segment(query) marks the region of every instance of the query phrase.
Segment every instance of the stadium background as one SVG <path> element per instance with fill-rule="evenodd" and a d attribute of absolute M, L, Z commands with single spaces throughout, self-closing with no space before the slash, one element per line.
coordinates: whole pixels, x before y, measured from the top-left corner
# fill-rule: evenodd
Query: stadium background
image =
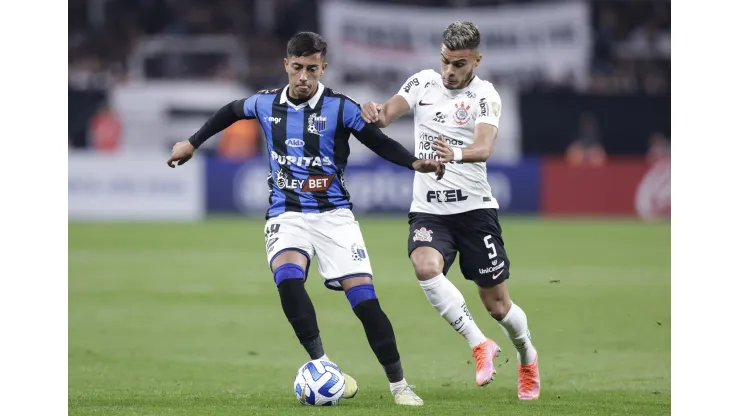
<path fill-rule="evenodd" d="M 535 343 L 542 351 L 543 400 L 528 407 L 515 402 L 516 356 L 505 346 L 498 382 L 484 390 L 471 387 L 472 370 L 464 344 L 426 302 L 404 252 L 413 174 L 381 160 L 353 139 L 347 182 L 373 263 L 380 299 L 393 322 L 409 378 L 435 414 L 465 414 L 483 406 L 508 413 L 587 414 L 668 414 L 670 405 L 670 1 L 606 1 L 451 0 L 361 1 L 225 0 L 69 0 L 69 408 L 71 414 L 277 414 L 297 412 L 290 388 L 293 374 L 305 357 L 282 313 L 264 257 L 262 225 L 267 201 L 265 144 L 256 123 L 243 121 L 210 140 L 190 163 L 173 171 L 164 164 L 173 142 L 188 138 L 219 106 L 265 88 L 282 87 L 287 81 L 282 65 L 286 40 L 299 29 L 321 32 L 329 42 L 328 68 L 323 83 L 360 101 L 383 101 L 395 93 L 409 75 L 424 68 L 437 69 L 439 34 L 452 20 L 471 20 L 481 28 L 484 60 L 477 74 L 493 82 L 503 98 L 501 129 L 489 166 L 489 181 L 501 206 L 504 236 L 512 262 L 511 295 L 528 313 Z M 359 380 L 364 392 L 353 402 L 342 402 L 345 413 L 392 411 L 381 372 L 345 299 L 323 290 L 313 269 L 308 282 L 329 354 Z M 503 335 L 479 303 L 475 291 L 453 266 L 451 277 L 464 293 L 474 317 L 488 335 L 502 341 Z M 414 141 L 411 114 L 387 129 L 388 134 L 411 149 Z"/>

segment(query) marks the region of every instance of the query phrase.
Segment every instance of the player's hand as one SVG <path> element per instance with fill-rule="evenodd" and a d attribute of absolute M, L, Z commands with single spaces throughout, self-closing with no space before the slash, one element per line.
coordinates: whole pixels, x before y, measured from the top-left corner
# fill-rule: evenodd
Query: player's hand
<path fill-rule="evenodd" d="M 451 161 L 455 158 L 451 146 L 446 142 L 442 136 L 438 136 L 433 142 L 432 147 L 435 151 L 437 155 L 444 164 Z"/>
<path fill-rule="evenodd" d="M 174 168 L 185 163 L 192 158 L 195 150 L 194 146 L 187 140 L 175 143 L 173 147 L 171 157 L 167 160 L 167 164 L 172 168 Z"/>
<path fill-rule="evenodd" d="M 383 106 L 374 102 L 368 102 L 363 104 L 361 110 L 361 115 L 363 119 L 366 123 L 374 123 L 379 121 L 379 116 L 382 110 Z"/>
<path fill-rule="evenodd" d="M 437 177 L 437 180 L 439 180 L 444 176 L 445 170 L 445 165 L 438 160 L 430 159 L 420 159 L 415 161 L 412 166 L 415 171 L 422 173 L 435 173 Z"/>

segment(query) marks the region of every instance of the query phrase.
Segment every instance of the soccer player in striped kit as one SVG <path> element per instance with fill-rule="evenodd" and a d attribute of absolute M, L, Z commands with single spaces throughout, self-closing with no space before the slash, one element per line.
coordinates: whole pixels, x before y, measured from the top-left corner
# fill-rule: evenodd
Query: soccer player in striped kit
<path fill-rule="evenodd" d="M 317 257 L 319 272 L 327 288 L 345 292 L 353 311 L 362 323 L 370 346 L 386 373 L 395 402 L 402 405 L 423 405 L 422 401 L 405 380 L 392 325 L 380 306 L 372 282 L 373 273 L 360 229 L 352 213 L 349 193 L 345 185 L 344 172 L 349 154 L 349 138 L 351 134 L 381 157 L 393 163 L 424 173 L 435 173 L 439 179 L 444 175 L 444 165 L 435 159 L 418 159 L 398 143 L 384 135 L 376 125 L 367 123 L 362 119 L 360 106 L 351 99 L 324 86 L 319 80 L 326 68 L 327 44 L 319 34 L 301 31 L 288 42 L 284 65 L 289 77 L 289 85 L 278 89 L 261 91 L 245 99 L 235 101 L 221 108 L 189 140 L 176 143 L 167 163 L 172 167 L 187 162 L 201 143 L 240 119 L 257 119 L 265 132 L 270 162 L 270 205 L 266 215 L 265 238 L 268 263 L 273 273 L 283 309 L 299 340 L 312 359 L 327 359 L 322 345 L 314 307 L 304 286 L 312 257 Z M 357 382 L 346 375 L 345 398 L 353 397 L 357 391 Z"/>

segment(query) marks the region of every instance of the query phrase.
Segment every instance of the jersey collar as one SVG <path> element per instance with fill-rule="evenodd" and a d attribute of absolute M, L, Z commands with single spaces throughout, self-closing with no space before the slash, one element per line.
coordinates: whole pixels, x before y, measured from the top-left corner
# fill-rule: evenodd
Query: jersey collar
<path fill-rule="evenodd" d="M 297 110 L 302 108 L 308 105 L 313 110 L 323 94 L 325 88 L 323 84 L 319 82 L 318 87 L 316 92 L 308 101 L 296 106 L 291 102 L 287 99 L 287 95 L 289 87 L 289 85 L 284 88 L 281 94 L 280 104 L 284 104 L 286 103 L 292 107 Z"/>

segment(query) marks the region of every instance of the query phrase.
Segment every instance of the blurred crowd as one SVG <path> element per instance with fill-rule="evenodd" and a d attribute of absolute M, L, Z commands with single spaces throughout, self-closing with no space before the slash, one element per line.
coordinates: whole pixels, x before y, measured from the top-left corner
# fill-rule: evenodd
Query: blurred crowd
<path fill-rule="evenodd" d="M 77 87 L 106 87 L 125 80 L 129 56 L 141 38 L 155 34 L 171 36 L 213 34 L 233 36 L 239 43 L 249 62 L 248 72 L 235 70 L 225 57 L 204 55 L 193 59 L 179 60 L 176 65 L 165 66 L 152 62 L 147 67 L 150 76 L 203 78 L 224 77 L 240 80 L 254 90 L 281 80 L 282 75 L 259 63 L 283 56 L 285 41 L 297 30 L 318 30 L 318 0 L 69 0 L 69 83 Z M 601 0 L 592 2 L 593 47 L 592 75 L 588 90 L 600 93 L 634 93 L 663 94 L 670 90 L 670 2 L 646 0 Z M 534 0 L 362 0 L 380 5 L 387 3 L 413 5 L 424 7 L 460 7 L 530 3 Z M 567 88 L 571 85 L 536 85 L 535 88 Z"/>
<path fill-rule="evenodd" d="M 147 60 L 143 66 L 148 78 L 187 79 L 208 79 L 223 78 L 238 81 L 253 90 L 283 83 L 286 75 L 263 62 L 278 61 L 283 57 L 287 40 L 298 30 L 319 31 L 319 0 L 69 0 L 69 81 L 70 103 L 70 147 L 89 147 L 87 136 L 89 130 L 96 132 L 96 147 L 104 148 L 122 127 L 106 102 L 106 91 L 131 77 L 131 58 L 143 39 L 159 34 L 175 39 L 190 35 L 220 35 L 230 37 L 236 43 L 238 53 L 244 56 L 245 65 L 236 65 L 228 53 L 207 53 L 172 56 L 162 53 L 160 57 Z M 606 95 L 640 94 L 662 96 L 670 93 L 670 0 L 591 0 L 592 48 L 591 75 L 585 92 Z M 592 114 L 583 113 L 573 142 L 565 153 L 573 164 L 602 164 L 607 156 L 600 141 L 598 122 Z M 379 5 L 398 4 L 439 8 L 490 6 L 544 2 L 549 0 L 355 0 Z M 656 131 L 648 140 L 648 153 L 660 156 L 670 154 L 670 141 L 664 133 Z M 576 84 L 549 84 L 544 81 L 525 87 L 536 91 L 573 90 Z"/>

